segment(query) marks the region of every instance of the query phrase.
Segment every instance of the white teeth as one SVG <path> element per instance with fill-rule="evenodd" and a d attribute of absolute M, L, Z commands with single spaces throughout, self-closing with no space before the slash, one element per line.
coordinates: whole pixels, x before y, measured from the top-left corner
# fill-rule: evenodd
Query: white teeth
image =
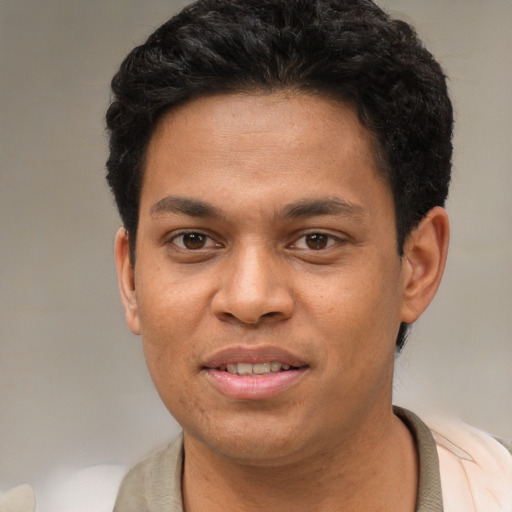
<path fill-rule="evenodd" d="M 238 363 L 237 366 L 237 373 L 240 375 L 251 375 L 253 372 L 253 365 L 250 363 Z"/>
<path fill-rule="evenodd" d="M 277 362 L 271 362 L 270 364 L 270 368 L 271 372 L 277 372 L 281 370 L 281 363 Z"/>
<path fill-rule="evenodd" d="M 272 372 L 275 373 L 284 370 L 288 370 L 292 367 L 288 364 L 277 362 L 266 362 L 262 363 L 253 364 L 249 363 L 230 363 L 220 366 L 219 369 L 233 374 L 242 376 L 247 375 L 264 375 Z"/>
<path fill-rule="evenodd" d="M 255 374 L 263 374 L 270 373 L 270 364 L 269 362 L 267 363 L 260 363 L 252 365 L 252 372 Z"/>

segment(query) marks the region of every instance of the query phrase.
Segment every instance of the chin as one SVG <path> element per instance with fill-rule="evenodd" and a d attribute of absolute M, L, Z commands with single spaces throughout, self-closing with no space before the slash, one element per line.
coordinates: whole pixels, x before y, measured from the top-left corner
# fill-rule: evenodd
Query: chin
<path fill-rule="evenodd" d="M 295 460 L 303 451 L 300 439 L 297 435 L 297 429 L 290 426 L 276 425 L 276 421 L 260 421 L 252 419 L 248 421 L 230 421 L 228 425 L 223 425 L 216 428 L 189 433 L 184 429 L 186 439 L 194 438 L 194 442 L 198 441 L 210 451 L 226 459 L 232 460 L 242 464 L 257 466 L 271 466 L 285 460 Z"/>

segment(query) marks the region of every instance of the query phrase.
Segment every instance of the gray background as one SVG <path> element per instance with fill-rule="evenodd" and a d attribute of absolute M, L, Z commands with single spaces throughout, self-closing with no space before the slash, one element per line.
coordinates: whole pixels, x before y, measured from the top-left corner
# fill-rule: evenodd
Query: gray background
<path fill-rule="evenodd" d="M 25 480 L 37 485 L 56 471 L 107 462 L 130 464 L 171 437 L 178 429 L 157 398 L 145 369 L 140 343 L 125 327 L 117 290 L 112 253 L 114 233 L 119 222 L 103 179 L 106 154 L 103 117 L 109 99 L 108 82 L 124 55 L 185 2 L 154 0 L 0 0 L 0 102 L 1 106 L 0 221 L 0 490 Z M 453 233 L 450 258 L 444 283 L 432 307 L 415 327 L 410 343 L 399 361 L 396 382 L 396 401 L 416 409 L 445 411 L 501 436 L 512 438 L 512 346 L 510 332 L 512 308 L 512 151 L 510 145 L 512 122 L 512 2 L 508 0 L 384 0 L 380 3 L 416 24 L 428 47 L 440 60 L 450 76 L 457 121 L 454 183 L 449 204 Z"/>

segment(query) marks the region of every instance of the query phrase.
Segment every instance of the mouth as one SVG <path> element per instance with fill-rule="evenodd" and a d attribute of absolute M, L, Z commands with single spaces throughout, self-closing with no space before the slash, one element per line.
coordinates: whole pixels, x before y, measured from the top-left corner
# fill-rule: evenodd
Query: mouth
<path fill-rule="evenodd" d="M 283 393 L 299 383 L 309 368 L 308 364 L 286 351 L 271 347 L 247 347 L 234 347 L 234 348 L 221 351 L 214 355 L 203 368 L 209 381 L 218 392 L 227 397 L 235 400 L 250 401 L 267 400 Z"/>
<path fill-rule="evenodd" d="M 217 368 L 220 371 L 225 371 L 233 375 L 244 376 L 261 376 L 285 371 L 296 370 L 301 367 L 296 367 L 289 364 L 276 361 L 271 362 L 255 363 L 256 364 L 241 362 L 224 364 Z"/>
<path fill-rule="evenodd" d="M 219 351 L 207 359 L 204 365 L 204 369 L 213 369 L 221 371 L 225 371 L 235 375 L 261 375 L 286 371 L 307 366 L 306 362 L 302 360 L 287 350 L 271 346 L 244 346 L 240 345 L 224 349 Z"/>

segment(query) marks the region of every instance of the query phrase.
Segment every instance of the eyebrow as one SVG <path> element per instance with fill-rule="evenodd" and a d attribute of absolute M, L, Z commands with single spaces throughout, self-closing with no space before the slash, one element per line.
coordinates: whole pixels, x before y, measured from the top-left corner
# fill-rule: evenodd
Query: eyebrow
<path fill-rule="evenodd" d="M 335 197 L 333 198 L 326 198 L 312 199 L 306 198 L 295 201 L 285 206 L 279 211 L 275 215 L 276 220 L 280 219 L 293 219 L 320 216 L 339 215 L 353 217 L 364 217 L 366 213 L 362 206 Z M 179 214 L 199 218 L 225 218 L 220 210 L 214 206 L 201 200 L 177 196 L 169 195 L 154 203 L 150 209 L 150 216 L 157 216 L 163 214 Z"/>
<path fill-rule="evenodd" d="M 210 204 L 200 200 L 176 196 L 169 195 L 153 204 L 150 210 L 150 216 L 156 216 L 160 214 L 183 214 L 191 217 L 212 218 L 219 218 L 222 216 L 219 210 Z"/>
<path fill-rule="evenodd" d="M 283 217 L 288 219 L 295 218 L 309 217 L 331 215 L 339 215 L 357 217 L 365 217 L 365 209 L 361 206 L 335 197 L 333 198 L 309 199 L 299 200 L 285 206 L 283 213 Z"/>

